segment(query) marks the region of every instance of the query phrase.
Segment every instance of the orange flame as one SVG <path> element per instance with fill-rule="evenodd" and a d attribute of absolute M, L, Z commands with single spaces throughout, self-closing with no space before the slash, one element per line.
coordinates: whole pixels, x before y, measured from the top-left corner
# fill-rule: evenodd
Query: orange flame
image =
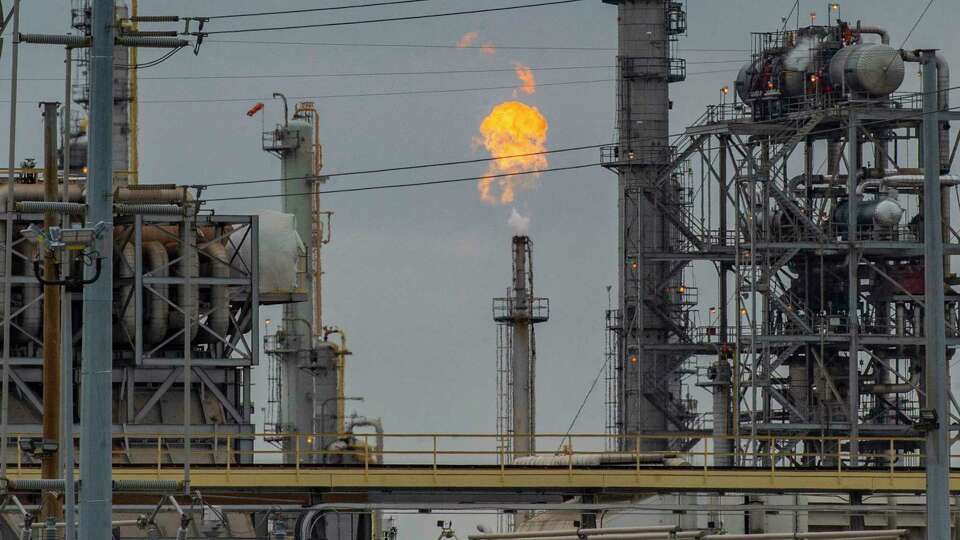
<path fill-rule="evenodd" d="M 496 49 L 493 43 L 488 41 L 483 44 L 481 48 L 482 53 L 489 56 L 492 56 L 496 54 Z"/>
<path fill-rule="evenodd" d="M 478 32 L 474 31 L 470 31 L 463 35 L 458 41 L 456 45 L 459 48 L 466 48 L 471 46 L 476 40 L 479 36 Z"/>
<path fill-rule="evenodd" d="M 531 95 L 536 92 L 536 86 L 534 74 L 530 68 L 519 62 L 515 61 L 512 63 L 515 67 L 516 75 L 522 84 L 520 90 L 526 94 Z M 514 92 L 514 96 L 516 96 L 516 92 Z"/>
<path fill-rule="evenodd" d="M 516 189 L 532 189 L 540 173 L 520 174 L 526 171 L 541 169 L 549 165 L 545 155 L 535 153 L 544 152 L 548 129 L 548 122 L 537 108 L 517 101 L 507 101 L 494 107 L 488 116 L 481 123 L 478 143 L 483 145 L 494 160 L 485 172 L 487 176 L 479 181 L 478 187 L 482 200 L 494 204 L 506 204 L 514 202 Z"/>

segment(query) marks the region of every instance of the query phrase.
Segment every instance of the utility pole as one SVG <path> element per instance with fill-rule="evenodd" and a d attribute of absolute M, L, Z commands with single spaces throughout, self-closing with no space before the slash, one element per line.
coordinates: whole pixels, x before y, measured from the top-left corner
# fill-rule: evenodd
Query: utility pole
<path fill-rule="evenodd" d="M 42 430 L 43 448 L 47 449 L 47 443 L 59 443 L 60 421 L 60 341 L 61 337 L 60 286 L 54 283 L 45 283 L 43 289 L 43 360 L 42 375 L 43 379 L 42 400 L 43 409 Z M 44 137 L 44 201 L 51 203 L 57 202 L 59 185 L 56 158 L 57 120 L 58 102 L 43 102 Z M 41 519 L 54 518 L 59 519 L 62 514 L 62 506 L 56 491 L 45 491 L 42 496 Z M 44 451 L 41 460 L 41 478 L 46 479 L 59 479 L 59 451 Z M 49 282 L 58 280 L 57 256 L 53 250 L 43 249 L 44 275 Z M 44 230 L 61 225 L 57 212 L 48 210 L 44 214 Z"/>
<path fill-rule="evenodd" d="M 948 388 L 948 370 L 946 354 L 944 295 L 943 234 L 941 205 L 938 91 L 949 91 L 938 87 L 938 71 L 934 51 L 926 50 L 921 53 L 923 84 L 923 130 L 924 190 L 923 199 L 925 306 L 925 336 L 926 408 L 933 421 L 926 435 L 926 502 L 927 518 L 926 539 L 931 540 L 950 538 L 950 495 L 949 491 L 950 451 Z"/>
<path fill-rule="evenodd" d="M 82 482 L 80 493 L 80 513 L 83 523 L 78 534 L 81 540 L 102 540 L 111 538 L 112 482 L 112 451 L 111 436 L 112 414 L 112 324 L 93 324 L 93 321 L 112 320 L 113 181 L 112 156 L 114 42 L 115 38 L 114 0 L 92 0 L 90 68 L 90 101 L 87 197 L 86 227 L 93 227 L 102 222 L 108 226 L 92 247 L 103 260 L 103 267 L 108 270 L 83 289 L 83 320 L 88 323 L 83 326 L 81 381 L 81 423 L 83 430 L 80 442 L 80 466 Z M 86 279 L 93 279 L 96 273 L 92 266 L 86 266 Z"/>

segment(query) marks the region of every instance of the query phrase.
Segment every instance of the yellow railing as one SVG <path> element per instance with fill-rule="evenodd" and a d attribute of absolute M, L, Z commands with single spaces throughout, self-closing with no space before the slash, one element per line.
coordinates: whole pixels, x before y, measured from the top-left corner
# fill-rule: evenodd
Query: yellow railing
<path fill-rule="evenodd" d="M 641 469 L 655 467 L 718 469 L 726 468 L 782 470 L 799 468 L 849 470 L 856 469 L 887 470 L 892 473 L 922 466 L 924 439 L 908 437 L 859 437 L 857 454 L 851 451 L 851 439 L 846 437 L 786 437 L 769 435 L 733 438 L 700 434 L 681 434 L 612 436 L 607 434 L 536 434 L 537 456 L 550 456 L 533 464 L 526 460 L 514 463 L 522 455 L 504 449 L 505 437 L 494 434 L 460 433 L 402 433 L 382 435 L 383 449 L 377 447 L 378 435 L 373 433 L 354 434 L 351 440 L 342 435 L 304 434 L 300 433 L 196 434 L 191 435 L 191 463 L 229 468 L 252 464 L 284 464 L 294 467 L 312 467 L 322 464 L 343 464 L 369 468 L 384 465 L 420 466 L 435 469 L 466 466 L 511 469 L 526 467 L 564 467 L 571 469 L 605 467 Z M 113 463 L 152 467 L 158 471 L 182 468 L 185 437 L 177 433 L 115 433 L 113 437 Z M 10 443 L 16 443 L 16 461 L 7 465 L 19 469 L 33 468 L 39 461 L 22 449 L 25 443 L 38 437 L 34 434 L 10 434 Z M 664 450 L 670 442 L 684 438 L 700 440 L 691 449 L 683 451 Z M 321 441 L 342 441 L 321 449 Z M 603 449 L 609 446 L 630 449 L 610 452 Z"/>

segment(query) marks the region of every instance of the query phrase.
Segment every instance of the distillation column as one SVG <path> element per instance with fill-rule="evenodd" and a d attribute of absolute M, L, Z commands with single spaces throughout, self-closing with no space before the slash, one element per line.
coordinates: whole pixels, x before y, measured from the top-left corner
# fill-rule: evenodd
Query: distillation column
<path fill-rule="evenodd" d="M 302 277 L 300 286 L 307 294 L 307 301 L 285 304 L 283 308 L 284 349 L 281 366 L 281 409 L 283 413 L 283 431 L 302 434 L 319 433 L 328 435 L 320 437 L 307 437 L 300 441 L 301 450 L 317 451 L 325 448 L 335 440 L 338 429 L 338 361 L 335 349 L 317 338 L 322 329 L 316 327 L 321 322 L 314 319 L 314 286 L 314 277 L 309 270 L 314 267 L 312 259 L 314 255 L 309 247 L 304 247 L 304 268 L 298 273 Z M 314 198 L 303 194 L 313 192 L 319 179 L 316 169 L 317 165 L 314 119 L 305 111 L 298 109 L 291 120 L 276 128 L 272 135 L 272 142 L 265 145 L 265 149 L 276 152 L 281 157 L 282 195 L 282 212 L 294 215 L 296 231 L 304 243 L 310 243 L 313 236 Z M 289 438 L 287 444 L 295 444 Z"/>
<path fill-rule="evenodd" d="M 653 388 L 663 392 L 671 386 L 668 382 L 675 360 L 667 355 L 647 350 L 643 346 L 666 342 L 668 326 L 664 317 L 663 300 L 657 296 L 656 285 L 673 284 L 666 264 L 646 261 L 643 252 L 668 252 L 674 232 L 668 225 L 663 213 L 643 192 L 651 188 L 660 172 L 670 163 L 669 130 L 670 35 L 668 31 L 668 9 L 674 4 L 665 0 L 603 0 L 618 5 L 619 35 L 618 70 L 618 178 L 619 200 L 619 305 L 621 320 L 618 360 L 618 422 L 622 449 L 633 449 L 636 441 L 629 435 L 664 432 L 669 428 L 666 414 L 651 400 Z M 644 450 L 662 450 L 667 441 L 645 441 L 640 444 Z"/>

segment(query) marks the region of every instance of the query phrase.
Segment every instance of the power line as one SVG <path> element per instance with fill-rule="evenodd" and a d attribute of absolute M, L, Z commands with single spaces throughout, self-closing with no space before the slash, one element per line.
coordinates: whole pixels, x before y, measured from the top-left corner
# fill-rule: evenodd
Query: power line
<path fill-rule="evenodd" d="M 427 90 L 393 91 L 366 93 L 351 93 L 308 96 L 288 96 L 289 99 L 316 100 L 347 98 L 378 97 L 435 94 L 479 92 L 483 91 L 513 89 L 518 87 L 514 85 Z M 245 103 L 270 100 L 270 97 L 253 97 L 249 98 L 199 98 L 139 100 L 139 104 L 216 103 Z M 538 83 L 536 87 L 564 86 L 586 84 L 595 84 L 614 81 L 617 79 L 599 79 L 597 80 L 582 80 Z M 687 77 L 721 73 L 730 73 L 730 70 L 711 70 L 699 72 L 688 72 Z M 18 105 L 27 104 L 35 104 L 36 100 L 18 100 Z M 9 99 L 0 99 L 0 103 L 9 103 Z"/>
<path fill-rule="evenodd" d="M 929 1 L 924 9 L 920 14 L 905 38 L 901 44 L 900 49 L 902 49 L 912 35 L 934 2 L 934 0 L 929 0 Z"/>
<path fill-rule="evenodd" d="M 484 46 L 460 46 L 453 44 L 422 44 L 400 43 L 366 43 L 332 42 L 245 40 L 235 40 L 211 38 L 205 40 L 205 44 L 213 43 L 220 44 L 276 45 L 334 47 L 361 47 L 384 48 L 409 48 L 482 50 Z M 603 52 L 618 51 L 616 47 L 559 46 L 535 46 L 505 45 L 495 44 L 494 47 L 498 50 L 528 50 L 551 51 L 596 51 Z M 679 52 L 695 52 L 718 53 L 734 52 L 738 53 L 749 52 L 749 49 L 684 48 Z"/>
<path fill-rule="evenodd" d="M 271 15 L 297 14 L 315 12 L 334 11 L 359 8 L 377 7 L 402 4 L 422 3 L 430 0 L 394 0 L 374 3 L 316 8 L 263 12 L 233 14 L 219 15 L 205 18 L 209 20 L 237 18 L 251 17 Z"/>
<path fill-rule="evenodd" d="M 574 427 L 576 422 L 582 413 L 585 406 L 596 387 L 602 375 L 605 371 L 609 363 L 609 358 L 608 356 L 602 364 L 600 369 L 588 390 L 581 403 L 569 426 L 560 442 L 557 452 L 562 450 L 564 440 L 568 438 Z"/>
<path fill-rule="evenodd" d="M 231 79 L 261 79 L 334 78 L 393 76 L 416 76 L 461 74 L 514 73 L 517 68 L 493 68 L 489 69 L 426 70 L 422 71 L 370 72 L 340 73 L 305 73 L 283 74 L 241 74 L 146 76 L 140 77 L 140 80 L 208 80 Z M 614 65 L 580 65 L 570 66 L 527 67 L 532 71 L 555 71 L 601 69 L 612 69 L 618 67 Z M 741 59 L 734 60 L 722 60 L 690 62 L 686 65 L 708 65 L 742 63 Z M 43 77 L 17 77 L 21 81 L 64 81 L 62 76 Z M 9 77 L 0 77 L 0 80 L 9 80 Z"/>
<path fill-rule="evenodd" d="M 580 2 L 584 0 L 554 0 L 546 2 L 490 8 L 407 16 L 337 22 L 269 27 L 259 27 L 224 30 L 199 33 L 193 33 L 193 35 L 211 35 L 245 33 L 273 31 L 307 29 L 356 25 L 377 23 L 407 21 L 486 13 L 550 6 Z"/>
<path fill-rule="evenodd" d="M 497 157 L 481 158 L 440 162 L 375 169 L 342 172 L 320 175 L 329 178 L 392 172 L 460 165 L 481 163 L 526 157 L 546 155 L 592 149 L 596 149 L 610 144 L 610 143 L 570 147 Z M 229 181 L 206 185 L 209 188 L 279 182 L 310 179 L 314 176 L 304 177 L 276 178 Z"/>
<path fill-rule="evenodd" d="M 460 178 L 392 184 L 379 185 L 349 188 L 344 188 L 295 193 L 279 194 L 268 194 L 204 199 L 203 202 L 214 202 L 244 200 L 252 200 L 285 197 L 310 196 L 318 194 L 331 194 L 383 190 L 440 185 L 476 181 L 489 178 L 499 178 L 532 174 L 539 174 L 547 172 L 555 172 L 589 168 L 601 165 L 601 163 L 588 163 L 578 165 L 531 170 L 500 174 L 464 177 Z"/>

